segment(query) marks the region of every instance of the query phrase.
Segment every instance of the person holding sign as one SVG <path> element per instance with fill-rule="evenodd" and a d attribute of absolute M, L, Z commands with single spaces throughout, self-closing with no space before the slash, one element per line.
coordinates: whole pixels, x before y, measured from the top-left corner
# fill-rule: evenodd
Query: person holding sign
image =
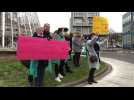
<path fill-rule="evenodd" d="M 54 79 L 58 82 L 61 82 L 61 79 L 65 76 L 64 69 L 65 59 L 61 59 L 63 60 L 56 60 L 52 61 L 55 65 L 55 74 L 56 78 Z M 64 29 L 62 28 L 57 28 L 59 29 L 55 31 L 54 34 L 55 34 L 54 39 L 57 40 L 65 40 L 64 36 L 63 35 Z"/>
<path fill-rule="evenodd" d="M 48 65 L 48 60 L 39 60 L 38 63 L 37 73 L 37 77 L 35 79 L 35 86 L 40 87 L 42 87 L 44 83 L 43 80 L 44 82 L 44 78 L 45 70 Z M 49 40 L 53 38 L 50 36 L 50 25 L 46 23 L 45 25 L 44 23 L 44 27 L 43 36 L 40 38 L 47 38 Z"/>
<path fill-rule="evenodd" d="M 41 87 L 44 85 L 44 78 L 45 70 L 48 65 L 48 60 L 34 60 L 30 59 L 26 61 L 22 61 L 23 65 L 25 65 L 28 69 L 29 73 L 28 74 L 28 79 L 30 86 Z M 51 38 L 49 30 L 50 32 L 49 28 L 50 30 L 50 25 L 48 24 L 44 24 L 44 30 L 42 35 L 40 34 L 37 33 L 39 32 L 34 32 L 33 37 L 38 38 L 36 37 L 41 38 L 47 38 L 49 41 Z"/>

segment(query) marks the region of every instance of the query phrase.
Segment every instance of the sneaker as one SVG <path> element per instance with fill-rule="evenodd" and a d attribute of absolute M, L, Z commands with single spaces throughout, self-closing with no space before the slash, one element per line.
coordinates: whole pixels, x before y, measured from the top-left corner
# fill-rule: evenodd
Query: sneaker
<path fill-rule="evenodd" d="M 58 82 L 62 82 L 61 81 L 59 77 L 57 77 L 54 79 Z"/>
<path fill-rule="evenodd" d="M 63 75 L 61 76 L 66 76 L 66 74 L 64 72 L 59 74 Z"/>
<path fill-rule="evenodd" d="M 93 81 L 93 83 L 99 83 L 97 81 Z"/>
<path fill-rule="evenodd" d="M 28 87 L 34 87 L 33 84 L 34 83 L 29 83 Z"/>
<path fill-rule="evenodd" d="M 93 80 L 92 82 L 89 78 L 87 81 L 88 81 L 88 84 L 93 84 Z"/>
<path fill-rule="evenodd" d="M 59 79 L 60 78 L 62 78 L 64 77 L 60 74 L 58 74 Z"/>
<path fill-rule="evenodd" d="M 88 82 L 88 84 L 92 84 L 92 82 Z"/>

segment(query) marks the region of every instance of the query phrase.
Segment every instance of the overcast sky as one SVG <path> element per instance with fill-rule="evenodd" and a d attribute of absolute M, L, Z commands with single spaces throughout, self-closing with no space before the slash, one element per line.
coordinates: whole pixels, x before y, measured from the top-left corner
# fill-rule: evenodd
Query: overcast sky
<path fill-rule="evenodd" d="M 38 16 L 42 27 L 44 23 L 49 23 L 51 27 L 51 32 L 55 31 L 57 28 L 62 27 L 68 27 L 69 29 L 70 23 L 71 12 L 38 12 Z M 100 16 L 103 16 L 107 18 L 109 22 L 109 27 L 116 31 L 117 32 L 122 32 L 122 15 L 126 12 L 100 12 Z"/>

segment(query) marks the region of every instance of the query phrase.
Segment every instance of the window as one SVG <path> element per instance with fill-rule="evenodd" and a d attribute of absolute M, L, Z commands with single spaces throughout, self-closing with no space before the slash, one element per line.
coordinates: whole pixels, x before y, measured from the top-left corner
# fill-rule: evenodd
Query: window
<path fill-rule="evenodd" d="M 91 25 L 92 25 L 92 17 L 88 17 L 88 24 Z"/>
<path fill-rule="evenodd" d="M 76 31 L 79 32 L 81 32 L 81 27 L 76 27 Z"/>
<path fill-rule="evenodd" d="M 97 12 L 88 12 L 88 17 L 97 16 L 100 14 Z"/>
<path fill-rule="evenodd" d="M 75 23 L 82 23 L 82 19 L 75 19 Z"/>
<path fill-rule="evenodd" d="M 18 29 L 14 29 L 14 31 L 18 31 Z"/>
<path fill-rule="evenodd" d="M 75 12 L 75 17 L 82 17 L 84 13 L 82 12 Z"/>
<path fill-rule="evenodd" d="M 11 31 L 11 29 L 9 28 L 7 28 L 6 31 Z"/>

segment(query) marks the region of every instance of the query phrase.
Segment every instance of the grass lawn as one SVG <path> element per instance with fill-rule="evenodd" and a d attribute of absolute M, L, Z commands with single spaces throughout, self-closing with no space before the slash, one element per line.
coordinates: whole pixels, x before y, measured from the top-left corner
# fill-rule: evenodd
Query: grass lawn
<path fill-rule="evenodd" d="M 0 59 L 0 86 L 3 87 L 24 87 L 28 85 L 27 78 L 27 70 L 20 62 L 15 59 L 15 57 L 11 59 L 5 58 L 7 59 Z M 88 75 L 89 69 L 87 62 L 87 60 L 83 57 L 81 57 L 81 66 L 77 68 L 73 66 L 72 62 L 70 60 L 69 65 L 74 72 L 75 73 L 67 73 L 65 77 L 63 78 L 61 83 L 56 82 L 54 79 L 55 78 L 54 71 L 51 75 L 50 73 L 46 71 L 45 76 L 44 83 L 45 81 L 45 86 L 48 87 L 54 87 L 58 85 L 62 85 L 61 84 L 70 82 L 82 79 L 83 78 Z M 100 69 L 97 72 L 97 73 L 101 71 L 106 67 L 104 63 L 101 63 Z"/>

